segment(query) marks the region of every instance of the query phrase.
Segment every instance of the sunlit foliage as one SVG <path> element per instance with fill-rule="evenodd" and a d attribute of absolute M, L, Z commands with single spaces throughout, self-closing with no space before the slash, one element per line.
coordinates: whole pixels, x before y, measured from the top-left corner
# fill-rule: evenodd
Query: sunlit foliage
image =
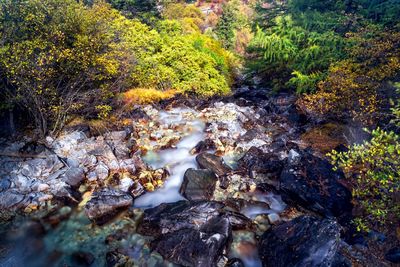
<path fill-rule="evenodd" d="M 70 114 L 85 111 L 97 112 L 100 117 L 104 117 L 110 112 L 116 95 L 129 88 L 137 87 L 161 90 L 174 90 L 181 93 L 192 93 L 203 96 L 228 93 L 231 80 L 234 57 L 222 48 L 219 43 L 210 37 L 201 34 L 198 25 L 188 23 L 185 17 L 157 22 L 155 29 L 135 19 L 128 19 L 108 4 L 100 1 L 86 5 L 73 0 L 8 0 L 3 3 L 0 15 L 0 31 L 2 43 L 0 50 L 0 70 L 4 79 L 2 85 L 5 89 L 1 92 L 7 101 L 7 105 L 18 105 L 30 113 L 38 129 L 44 134 L 50 131 L 54 133 L 61 129 Z M 199 16 L 198 12 L 190 8 L 188 15 Z M 188 31 L 188 25 L 194 29 Z"/>
<path fill-rule="evenodd" d="M 400 218 L 400 203 L 398 200 L 398 194 L 400 191 L 400 137 L 393 132 L 388 132 L 378 129 L 371 132 L 372 136 L 371 140 L 362 144 L 352 146 L 349 151 L 340 153 L 333 151 L 330 155 L 334 164 L 343 170 L 353 186 L 353 196 L 362 208 L 362 213 L 357 217 L 355 221 L 359 230 L 368 230 L 371 226 L 373 228 L 385 225 L 385 223 L 397 223 Z"/>

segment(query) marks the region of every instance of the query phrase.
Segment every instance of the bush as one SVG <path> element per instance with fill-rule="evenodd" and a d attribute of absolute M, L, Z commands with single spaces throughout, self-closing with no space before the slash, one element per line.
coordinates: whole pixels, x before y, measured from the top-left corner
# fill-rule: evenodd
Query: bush
<path fill-rule="evenodd" d="M 128 91 L 122 94 L 123 102 L 129 106 L 136 104 L 142 105 L 143 104 L 148 104 L 161 101 L 172 97 L 176 94 L 176 91 L 172 90 L 162 91 L 152 88 L 137 88 L 129 90 Z"/>
<path fill-rule="evenodd" d="M 212 38 L 201 34 L 197 25 L 187 21 L 185 16 L 178 21 L 168 20 L 157 24 L 160 33 L 137 20 L 128 19 L 108 4 L 98 0 L 89 6 L 75 0 L 14 0 L 5 2 L 0 11 L 0 34 L 3 44 L 0 48 L 0 73 L 2 77 L 2 97 L 8 102 L 0 105 L 8 108 L 13 105 L 18 105 L 29 112 L 42 135 L 59 131 L 71 113 L 88 112 L 95 112 L 100 116 L 108 116 L 114 97 L 128 88 L 154 88 L 162 91 L 175 90 L 182 93 L 188 92 L 207 97 L 216 94 L 227 94 L 230 90 L 229 86 L 232 76 L 232 55 L 226 51 Z M 191 5 L 188 14 L 197 18 L 200 12 Z M 115 4 L 131 4 L 140 2 L 133 1 L 111 1 Z"/>
<path fill-rule="evenodd" d="M 199 34 L 191 34 L 187 35 L 162 35 L 159 48 L 157 52 L 142 58 L 138 61 L 138 65 L 132 74 L 132 78 L 136 81 L 137 87 L 148 88 L 155 88 L 159 90 L 166 90 L 173 89 L 181 93 L 193 93 L 201 96 L 208 97 L 217 94 L 226 94 L 230 92 L 230 83 L 232 72 L 232 64 L 233 56 L 229 53 L 221 48 L 218 42 L 209 37 Z"/>
<path fill-rule="evenodd" d="M 110 8 L 108 4 L 100 3 L 89 7 L 72 0 L 63 1 L 59 0 L 17 0 L 5 3 L 0 14 L 1 26 L 1 36 L 4 44 L 0 49 L 0 68 L 5 80 L 5 91 L 8 101 L 19 105 L 30 113 L 37 127 L 43 135 L 49 132 L 55 133 L 62 128 L 69 114 L 80 110 L 84 103 L 90 101 L 94 106 L 103 104 L 121 90 L 130 82 L 129 74 L 135 66 L 135 62 L 138 54 L 147 51 L 155 33 L 139 22 L 127 20 L 116 11 Z"/>
<path fill-rule="evenodd" d="M 349 179 L 353 186 L 353 196 L 363 211 L 356 220 L 357 225 L 359 230 L 366 230 L 371 227 L 377 227 L 385 225 L 385 223 L 397 223 L 400 218 L 400 203 L 398 200 L 400 189 L 400 137 L 393 132 L 387 132 L 378 128 L 370 133 L 373 135 L 371 140 L 362 144 L 352 146 L 349 151 L 340 153 L 333 151 L 330 155 L 334 164 L 339 168 L 341 168 Z"/>

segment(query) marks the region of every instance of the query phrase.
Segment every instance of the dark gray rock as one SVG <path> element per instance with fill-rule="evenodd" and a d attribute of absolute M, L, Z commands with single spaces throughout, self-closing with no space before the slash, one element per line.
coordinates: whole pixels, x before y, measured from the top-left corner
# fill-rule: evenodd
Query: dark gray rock
<path fill-rule="evenodd" d="M 212 154 L 208 153 L 200 153 L 196 158 L 196 160 L 201 169 L 207 169 L 212 171 L 218 176 L 222 176 L 230 172 L 231 168 L 224 163 L 222 158 Z"/>
<path fill-rule="evenodd" d="M 242 260 L 238 258 L 232 258 L 231 260 L 230 258 L 225 266 L 226 267 L 245 267 L 245 266 Z"/>
<path fill-rule="evenodd" d="M 393 263 L 397 263 L 396 264 L 400 263 L 400 247 L 395 247 L 391 249 L 385 254 L 385 259 Z"/>
<path fill-rule="evenodd" d="M 211 267 L 216 265 L 231 236 L 231 227 L 229 221 L 226 217 L 216 217 L 211 219 L 197 229 L 193 229 L 187 228 L 178 230 L 178 231 L 166 234 L 158 238 L 151 243 L 151 248 L 157 251 L 166 259 L 185 266 Z"/>
<path fill-rule="evenodd" d="M 90 252 L 84 252 L 78 251 L 80 252 L 76 252 L 72 253 L 71 258 L 73 263 L 77 266 L 89 266 L 94 262 L 95 258 Z"/>
<path fill-rule="evenodd" d="M 350 215 L 352 209 L 351 198 L 351 192 L 339 182 L 344 178 L 343 172 L 333 171 L 333 166 L 326 160 L 313 156 L 309 151 L 302 151 L 298 159 L 294 161 L 288 161 L 280 177 L 280 192 L 283 196 L 284 202 L 291 202 L 302 206 L 308 209 L 329 217 L 334 216 L 338 217 L 340 216 L 345 217 Z"/>
<path fill-rule="evenodd" d="M 61 176 L 61 180 L 62 180 L 67 184 L 73 187 L 77 187 L 82 183 L 85 178 L 84 170 L 82 168 L 76 167 L 71 167 Z"/>
<path fill-rule="evenodd" d="M 152 242 L 151 247 L 158 252 L 165 258 L 175 263 L 187 266 L 215 266 L 231 239 L 232 229 L 244 229 L 251 226 L 251 221 L 246 217 L 238 213 L 227 210 L 223 203 L 212 201 L 179 201 L 175 203 L 162 204 L 154 208 L 145 210 L 143 218 L 138 228 L 138 233 L 144 235 L 151 235 L 157 238 Z"/>
<path fill-rule="evenodd" d="M 256 147 L 251 147 L 245 154 L 238 162 L 239 168 L 247 170 L 252 178 L 258 178 L 259 182 L 267 182 L 267 180 L 272 182 L 278 180 L 282 171 L 284 165 L 284 161 L 280 160 L 276 154 L 272 153 L 265 153 L 260 149 Z"/>
<path fill-rule="evenodd" d="M 23 208 L 25 205 L 29 203 L 25 197 L 25 195 L 15 190 L 6 190 L 8 191 L 0 192 L 0 209 L 3 210 L 14 210 L 19 208 Z"/>
<path fill-rule="evenodd" d="M 119 190 L 114 189 L 110 188 L 104 188 L 99 191 L 94 192 L 91 198 L 88 202 L 85 207 L 85 212 L 89 219 L 99 224 L 103 224 L 107 222 L 111 218 L 117 214 L 120 211 L 127 208 L 132 205 L 133 201 L 132 197 L 126 193 Z"/>
<path fill-rule="evenodd" d="M 208 150 L 215 149 L 215 145 L 212 140 L 208 139 L 206 139 L 206 140 L 198 142 L 194 148 L 189 152 L 192 154 L 196 154 L 204 152 Z"/>
<path fill-rule="evenodd" d="M 186 228 L 191 228 L 198 229 L 200 225 L 202 225 L 212 218 L 223 216 L 228 218 L 233 229 L 243 229 L 249 227 L 251 223 L 250 219 L 239 213 L 227 210 L 224 204 L 216 201 L 179 201 L 174 203 L 165 203 L 153 208 L 145 210 L 143 219 L 138 228 L 138 233 L 145 235 L 149 235 L 156 236 Z"/>
<path fill-rule="evenodd" d="M 318 267 L 333 266 L 334 263 L 338 261 L 337 256 L 340 238 L 340 228 L 336 222 L 328 219 L 320 219 L 308 216 L 301 216 L 290 221 L 271 228 L 262 235 L 259 246 L 259 254 L 264 267 L 285 267 L 289 266 L 298 267 L 304 267 L 309 266 Z"/>
<path fill-rule="evenodd" d="M 10 188 L 11 184 L 11 181 L 7 178 L 3 177 L 5 178 L 1 178 L 0 181 L 0 192 L 2 192 Z"/>
<path fill-rule="evenodd" d="M 189 200 L 209 200 L 212 198 L 216 183 L 218 179 L 212 171 L 208 170 L 201 170 L 189 169 L 185 172 L 182 186 L 181 184 L 180 192 L 183 196 Z"/>

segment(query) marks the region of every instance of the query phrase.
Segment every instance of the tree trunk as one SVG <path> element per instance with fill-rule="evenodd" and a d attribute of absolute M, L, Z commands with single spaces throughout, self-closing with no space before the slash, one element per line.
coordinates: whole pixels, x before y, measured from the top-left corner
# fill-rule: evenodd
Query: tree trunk
<path fill-rule="evenodd" d="M 13 108 L 10 108 L 9 111 L 9 121 L 10 133 L 13 137 L 14 136 L 16 132 L 15 127 L 14 115 Z"/>

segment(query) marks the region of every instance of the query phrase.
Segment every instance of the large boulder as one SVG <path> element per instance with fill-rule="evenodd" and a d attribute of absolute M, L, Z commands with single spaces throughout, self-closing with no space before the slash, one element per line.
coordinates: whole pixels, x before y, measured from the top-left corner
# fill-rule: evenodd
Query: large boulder
<path fill-rule="evenodd" d="M 326 160 L 313 156 L 309 151 L 302 151 L 294 156 L 290 157 L 280 176 L 280 186 L 279 188 L 285 202 L 291 202 L 302 206 L 308 209 L 329 217 L 349 216 L 352 210 L 351 197 L 351 193 L 341 182 L 344 177 L 343 173 L 338 171 L 334 171 L 332 165 Z"/>
<path fill-rule="evenodd" d="M 173 232 L 185 228 L 192 228 L 197 229 L 202 225 L 212 218 L 222 216 L 228 218 L 232 227 L 235 229 L 242 229 L 250 226 L 251 222 L 248 218 L 241 214 L 228 210 L 223 203 L 214 201 L 183 201 L 185 200 L 172 203 L 164 203 L 156 207 L 145 210 L 143 219 L 138 229 L 138 233 L 145 235 L 149 235 L 156 236 L 170 232 Z"/>
<path fill-rule="evenodd" d="M 224 251 L 227 247 L 231 238 L 232 229 L 244 229 L 251 226 L 251 221 L 246 217 L 238 213 L 228 210 L 222 203 L 213 201 L 181 201 L 174 203 L 162 204 L 154 208 L 145 210 L 143 218 L 138 228 L 138 233 L 145 235 L 151 235 L 157 238 L 152 242 L 151 247 L 158 252 L 166 259 L 185 266 L 215 266 Z"/>
<path fill-rule="evenodd" d="M 190 168 L 185 172 L 183 182 L 180 189 L 180 193 L 189 200 L 209 200 L 212 198 L 217 180 L 217 178 L 213 172 L 209 170 L 197 170 Z"/>
<path fill-rule="evenodd" d="M 259 245 L 259 254 L 264 267 L 284 267 L 289 266 L 298 267 L 311 266 L 315 267 L 320 266 L 333 266 L 337 261 L 340 236 L 340 229 L 338 224 L 334 221 L 327 219 L 320 219 L 308 216 L 296 217 L 291 221 L 281 224 L 270 229 L 262 235 Z"/>
<path fill-rule="evenodd" d="M 103 224 L 107 222 L 111 218 L 117 214 L 118 212 L 131 206 L 133 202 L 133 198 L 128 194 L 122 191 L 110 188 L 104 188 L 100 190 L 95 192 L 94 192 L 91 198 L 85 206 L 85 212 L 89 219 L 99 224 Z"/>
<path fill-rule="evenodd" d="M 217 176 L 221 176 L 225 175 L 231 171 L 231 168 L 227 165 L 224 162 L 222 158 L 210 153 L 202 153 L 197 156 L 196 155 L 196 160 L 201 169 L 207 169 L 213 171 Z"/>
<path fill-rule="evenodd" d="M 172 233 L 168 233 L 158 238 L 151 243 L 151 248 L 160 253 L 163 257 L 176 263 L 185 266 L 210 267 L 218 265 L 216 265 L 231 236 L 231 227 L 229 221 L 226 217 L 216 217 L 211 219 L 197 229 L 185 228 Z"/>

